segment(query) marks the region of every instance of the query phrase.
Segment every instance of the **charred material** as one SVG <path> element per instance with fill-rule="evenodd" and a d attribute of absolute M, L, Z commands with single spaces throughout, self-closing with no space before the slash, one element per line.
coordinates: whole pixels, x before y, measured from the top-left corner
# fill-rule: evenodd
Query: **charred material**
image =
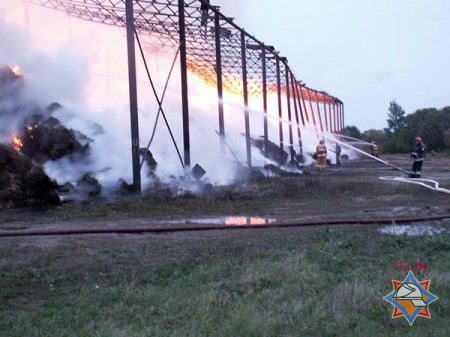
<path fill-rule="evenodd" d="M 145 148 L 141 148 L 139 152 L 147 166 L 147 176 L 150 177 L 154 177 L 156 176 L 155 172 L 157 167 L 157 163 L 151 151 Z"/>
<path fill-rule="evenodd" d="M 0 208 L 5 208 L 31 206 L 60 205 L 61 201 L 56 191 L 58 187 L 56 183 L 49 178 L 42 169 L 33 165 L 30 159 L 18 153 L 12 149 L 4 145 L 0 144 Z"/>
<path fill-rule="evenodd" d="M 90 144 L 82 146 L 78 141 L 73 130 L 69 130 L 59 122 L 59 120 L 53 117 L 50 117 L 30 126 L 24 127 L 20 137 L 22 140 L 23 146 L 20 151 L 37 162 L 41 164 L 48 160 L 56 160 L 70 154 L 77 152 L 86 153 Z"/>

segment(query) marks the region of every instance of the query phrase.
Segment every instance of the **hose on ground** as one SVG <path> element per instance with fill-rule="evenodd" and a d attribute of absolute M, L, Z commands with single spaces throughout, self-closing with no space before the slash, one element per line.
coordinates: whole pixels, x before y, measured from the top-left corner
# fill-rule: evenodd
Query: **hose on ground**
<path fill-rule="evenodd" d="M 386 181 L 397 181 L 406 183 L 419 185 L 432 190 L 435 191 L 450 194 L 450 190 L 445 188 L 439 187 L 439 182 L 436 181 L 431 179 L 417 178 L 396 177 L 392 176 L 383 176 L 378 178 L 381 180 Z"/>

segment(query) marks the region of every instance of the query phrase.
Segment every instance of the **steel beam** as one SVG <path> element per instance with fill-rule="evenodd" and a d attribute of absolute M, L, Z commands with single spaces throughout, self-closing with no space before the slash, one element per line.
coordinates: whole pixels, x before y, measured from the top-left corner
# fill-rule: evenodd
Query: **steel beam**
<path fill-rule="evenodd" d="M 184 160 L 185 170 L 189 171 L 190 165 L 190 144 L 189 121 L 189 114 L 188 91 L 187 68 L 186 34 L 185 27 L 185 7 L 184 0 L 178 0 L 179 22 L 179 33 L 180 55 L 181 81 L 182 108 L 183 124 L 183 133 L 184 155 Z"/>
<path fill-rule="evenodd" d="M 263 117 L 264 139 L 264 154 L 267 159 L 269 157 L 268 142 L 268 115 L 267 117 L 268 112 L 267 91 L 267 83 L 266 52 L 266 48 L 263 44 L 262 49 L 262 82 L 263 104 L 263 112 L 264 116 Z"/>
<path fill-rule="evenodd" d="M 129 86 L 130 111 L 131 133 L 132 157 L 133 181 L 133 188 L 135 193 L 141 193 L 140 159 L 139 150 L 139 133 L 138 112 L 137 89 L 136 64 L 135 49 L 135 41 L 134 36 L 135 32 L 134 21 L 133 0 L 126 0 L 126 25 L 127 47 L 128 64 Z"/>
<path fill-rule="evenodd" d="M 244 107 L 245 130 L 246 144 L 247 163 L 248 167 L 252 167 L 251 152 L 250 129 L 249 112 L 248 100 L 247 75 L 247 62 L 245 42 L 245 35 L 244 31 L 241 31 L 241 48 L 242 70 L 243 89 Z"/>
<path fill-rule="evenodd" d="M 280 60 L 278 55 L 276 55 L 276 67 L 277 87 L 278 109 L 279 127 L 279 131 L 280 153 L 280 163 L 282 163 L 283 153 L 284 152 L 283 145 L 283 135 L 282 114 L 282 107 L 281 92 L 281 88 L 280 67 Z"/>
<path fill-rule="evenodd" d="M 289 125 L 289 138 L 290 150 L 291 162 L 295 161 L 294 160 L 293 138 L 292 124 L 291 103 L 290 87 L 289 82 L 289 68 L 287 64 L 287 61 L 284 61 L 285 69 L 286 92 L 287 104 L 288 115 Z"/>
<path fill-rule="evenodd" d="M 218 12 L 215 12 L 214 18 L 215 30 L 215 40 L 216 62 L 217 90 L 218 96 L 218 103 L 219 125 L 220 149 L 222 155 L 225 155 L 225 136 L 224 115 L 223 92 L 222 68 L 222 64 L 220 30 L 220 17 Z"/>

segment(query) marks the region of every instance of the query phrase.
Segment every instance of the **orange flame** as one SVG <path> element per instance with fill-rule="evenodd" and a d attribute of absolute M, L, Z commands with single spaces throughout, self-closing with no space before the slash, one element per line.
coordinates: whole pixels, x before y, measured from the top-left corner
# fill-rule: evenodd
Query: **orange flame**
<path fill-rule="evenodd" d="M 20 151 L 21 150 L 23 146 L 23 142 L 22 141 L 19 137 L 13 136 L 13 144 L 12 144 L 14 148 L 16 151 Z"/>

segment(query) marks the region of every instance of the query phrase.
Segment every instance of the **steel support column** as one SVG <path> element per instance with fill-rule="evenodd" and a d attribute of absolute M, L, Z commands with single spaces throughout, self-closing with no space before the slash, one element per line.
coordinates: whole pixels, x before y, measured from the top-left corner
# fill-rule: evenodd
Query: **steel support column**
<path fill-rule="evenodd" d="M 315 131 L 315 132 L 318 137 L 318 132 L 315 118 L 312 103 L 312 101 L 310 93 L 310 89 L 308 88 L 306 88 L 307 90 L 308 99 L 310 108 L 311 110 L 311 114 Z"/>
<path fill-rule="evenodd" d="M 277 86 L 278 106 L 279 128 L 280 153 L 280 163 L 282 163 L 283 153 L 284 152 L 283 147 L 283 136 L 282 115 L 282 109 L 281 92 L 281 88 L 280 67 L 280 63 L 279 56 L 277 55 L 275 56 L 276 60 L 276 70 Z"/>
<path fill-rule="evenodd" d="M 134 37 L 135 31 L 134 21 L 133 0 L 126 0 L 126 24 L 127 46 L 128 65 L 129 85 L 130 112 L 131 132 L 132 157 L 133 179 L 133 188 L 135 193 L 141 193 L 140 159 L 139 150 L 139 134 L 138 111 L 137 88 L 136 66 L 135 49 L 135 41 Z"/>
<path fill-rule="evenodd" d="M 290 78 L 293 95 L 294 108 L 296 123 L 297 129 L 297 133 L 299 145 L 299 152 L 302 157 L 303 155 L 303 149 L 301 135 L 300 122 L 297 104 L 299 103 L 298 98 L 298 94 L 297 89 L 298 91 L 297 85 L 295 81 L 295 79 L 291 71 L 290 72 Z M 300 106 L 300 110 L 301 112 L 301 108 Z"/>
<path fill-rule="evenodd" d="M 219 126 L 220 148 L 222 155 L 225 155 L 225 140 L 224 117 L 223 92 L 222 71 L 221 43 L 220 36 L 220 21 L 219 12 L 215 12 L 214 20 L 215 26 L 215 33 L 216 67 L 217 82 L 218 102 Z"/>
<path fill-rule="evenodd" d="M 303 106 L 303 108 L 305 116 L 308 126 L 311 124 L 310 123 L 309 119 L 306 105 L 304 96 L 303 95 L 303 88 L 301 84 L 300 86 L 300 95 Z M 304 88 L 307 90 L 305 86 Z"/>
<path fill-rule="evenodd" d="M 180 55 L 181 81 L 182 106 L 183 126 L 184 159 L 185 170 L 189 170 L 190 166 L 190 145 L 189 122 L 189 114 L 188 93 L 187 70 L 187 60 L 186 43 L 185 20 L 185 7 L 184 0 L 178 0 L 179 22 L 179 33 Z"/>
<path fill-rule="evenodd" d="M 267 115 L 268 113 L 267 90 L 267 79 L 266 56 L 266 49 L 264 45 L 262 47 L 262 84 L 263 104 L 263 108 L 264 118 L 263 122 L 264 132 L 264 154 L 267 159 L 269 157 L 268 142 L 268 119 Z"/>
<path fill-rule="evenodd" d="M 290 89 L 289 80 L 289 70 L 286 59 L 284 62 L 285 70 L 286 91 L 287 101 L 288 116 L 289 124 L 289 133 L 290 153 L 291 160 L 293 163 L 294 159 L 293 138 L 292 124 L 291 103 Z"/>
<path fill-rule="evenodd" d="M 337 107 L 338 123 L 338 133 L 340 132 L 341 128 L 341 122 L 340 107 L 339 100 L 337 103 Z"/>
<path fill-rule="evenodd" d="M 304 113 L 303 111 L 304 107 L 302 107 L 302 103 L 304 106 L 304 102 L 302 102 L 301 90 L 302 90 L 301 86 L 297 81 L 296 83 L 295 78 L 293 79 L 295 82 L 295 87 L 298 101 L 299 111 L 300 109 L 300 114 L 303 126 L 305 127 L 305 120 Z"/>
<path fill-rule="evenodd" d="M 323 125 L 321 116 L 321 112 L 319 103 L 318 92 L 315 90 L 314 92 L 315 94 L 317 110 L 318 110 L 318 115 L 320 126 L 321 131 L 323 136 L 324 131 L 323 129 Z"/>
<path fill-rule="evenodd" d="M 248 167 L 252 167 L 251 158 L 251 153 L 250 130 L 249 111 L 248 100 L 247 65 L 246 49 L 245 40 L 245 32 L 241 30 L 241 48 L 242 70 L 243 89 L 244 107 L 245 130 L 246 144 L 247 163 Z"/>
<path fill-rule="evenodd" d="M 333 118 L 334 132 L 336 133 L 338 132 L 337 119 L 336 102 L 335 98 L 333 98 Z"/>
<path fill-rule="evenodd" d="M 329 111 L 328 110 L 329 115 L 330 129 L 330 133 L 334 133 L 333 123 L 332 112 L 332 99 L 333 98 L 329 97 L 328 103 Z"/>
<path fill-rule="evenodd" d="M 328 96 L 324 93 L 323 94 L 323 101 L 324 111 L 325 127 L 326 131 L 329 132 L 328 121 L 327 114 L 326 101 L 328 100 Z"/>

